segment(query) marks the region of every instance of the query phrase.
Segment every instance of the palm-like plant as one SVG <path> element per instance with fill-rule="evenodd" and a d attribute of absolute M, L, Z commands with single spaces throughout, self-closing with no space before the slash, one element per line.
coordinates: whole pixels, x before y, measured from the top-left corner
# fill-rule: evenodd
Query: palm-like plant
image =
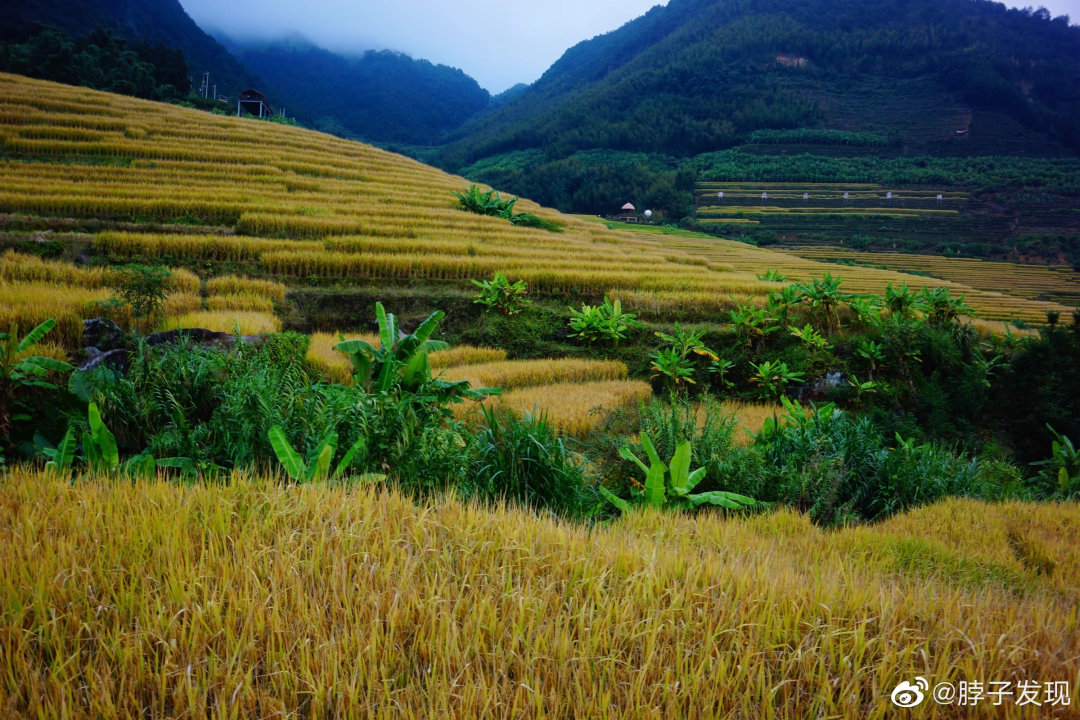
<path fill-rule="evenodd" d="M 833 325 L 834 317 L 836 326 L 839 331 L 839 318 L 838 309 L 841 303 L 848 298 L 839 291 L 843 280 L 840 276 L 833 278 L 831 273 L 827 273 L 821 278 L 813 278 L 810 283 L 796 285 L 802 296 L 802 302 L 808 306 L 820 329 L 824 332 L 829 332 Z"/>
<path fill-rule="evenodd" d="M 887 284 L 885 295 L 885 306 L 892 315 L 904 318 L 912 317 L 919 305 L 917 294 L 908 288 L 905 281 L 899 289 L 894 289 L 891 283 Z"/>
<path fill-rule="evenodd" d="M 615 345 L 626 336 L 626 331 L 631 327 L 641 327 L 643 323 L 637 322 L 635 313 L 623 313 L 620 300 L 616 299 L 612 302 L 606 295 L 603 304 L 598 306 L 582 305 L 581 312 L 569 307 L 572 316 L 569 322 L 570 328 L 575 331 L 568 337 L 576 337 L 589 342 L 608 341 Z"/>
<path fill-rule="evenodd" d="M 676 323 L 674 335 L 656 331 L 655 335 L 672 347 L 659 350 L 651 356 L 653 360 L 652 367 L 657 373 L 652 377 L 665 376 L 677 392 L 682 390 L 684 383 L 693 384 L 692 376 L 694 367 L 691 355 L 695 354 L 709 358 L 714 361 L 718 360 L 716 353 L 706 347 L 702 339 L 706 331 L 689 332 L 682 329 L 679 323 Z"/>
<path fill-rule="evenodd" d="M 1069 498 L 1077 494 L 1074 485 L 1080 483 L 1080 453 L 1069 438 L 1060 434 L 1048 423 L 1046 426 L 1055 438 L 1052 444 L 1052 459 L 1037 462 L 1032 464 L 1044 466 L 1057 482 L 1057 494 L 1063 498 Z"/>
<path fill-rule="evenodd" d="M 734 387 L 735 383 L 726 379 L 726 374 L 734 367 L 734 363 L 726 359 L 717 359 L 712 362 L 709 368 L 709 372 L 715 374 L 719 375 L 721 387 L 726 388 Z"/>
<path fill-rule="evenodd" d="M 744 304 L 739 304 L 732 298 L 737 307 L 729 312 L 732 322 L 732 328 L 739 339 L 752 348 L 755 342 L 763 342 L 768 335 L 779 330 L 780 326 L 771 324 L 772 318 L 767 309 L 754 307 L 748 302 Z"/>
<path fill-rule="evenodd" d="M 788 278 L 787 276 L 782 274 L 776 269 L 767 269 L 764 275 L 760 274 L 756 275 L 757 279 L 764 282 L 786 282 Z"/>
<path fill-rule="evenodd" d="M 797 338 L 809 347 L 824 349 L 830 349 L 831 347 L 823 336 L 809 324 L 801 328 L 794 328 L 790 330 L 791 335 Z"/>
<path fill-rule="evenodd" d="M 958 298 L 952 298 L 950 291 L 947 287 L 939 287 L 931 289 L 924 287 L 919 298 L 919 303 L 929 323 L 940 326 L 952 325 L 958 322 L 961 315 L 975 316 L 972 310 L 965 302 L 966 295 L 962 295 Z"/>
<path fill-rule="evenodd" d="M 36 327 L 23 338 L 19 338 L 17 324 L 13 324 L 8 333 L 0 333 L 0 340 L 2 351 L 0 355 L 0 438 L 9 436 L 12 418 L 10 414 L 17 389 L 24 387 L 38 387 L 55 391 L 58 387 L 46 379 L 50 372 L 65 372 L 74 370 L 73 366 L 61 361 L 46 357 L 24 355 L 41 341 L 56 325 L 56 319 L 50 318 Z"/>
<path fill-rule="evenodd" d="M 661 460 L 648 434 L 642 431 L 640 438 L 650 462 L 647 466 L 627 447 L 620 449 L 620 456 L 634 462 L 645 474 L 645 480 L 640 489 L 633 490 L 631 502 L 619 497 L 600 485 L 600 490 L 604 497 L 623 512 L 631 512 L 635 505 L 653 508 L 659 510 L 686 510 L 709 504 L 736 510 L 743 510 L 759 505 L 754 499 L 733 493 L 721 491 L 693 494 L 692 491 L 706 476 L 706 467 L 690 472 L 692 449 L 690 441 L 684 441 L 677 446 L 669 466 Z"/>
<path fill-rule="evenodd" d="M 755 371 L 755 375 L 750 378 L 751 382 L 761 388 L 763 396 L 777 401 L 783 396 L 789 383 L 804 381 L 803 373 L 790 371 L 786 363 L 775 361 L 765 361 L 760 364 L 751 364 Z"/>
<path fill-rule="evenodd" d="M 676 392 L 680 393 L 686 384 L 696 384 L 692 378 L 694 369 L 693 363 L 687 358 L 682 356 L 673 348 L 665 348 L 657 351 L 651 357 L 652 361 L 651 369 L 655 371 L 652 377 L 664 377 Z"/>
<path fill-rule="evenodd" d="M 782 328 L 788 328 L 790 309 L 801 302 L 802 294 L 797 285 L 788 285 L 778 291 L 769 292 L 767 303 L 768 312 Z"/>
<path fill-rule="evenodd" d="M 855 390 L 856 394 L 856 410 L 861 407 L 862 396 L 866 393 L 872 393 L 876 392 L 877 383 L 871 380 L 864 382 L 859 381 L 858 377 L 853 374 L 848 382 Z"/>
<path fill-rule="evenodd" d="M 334 349 L 347 355 L 353 368 L 353 384 L 368 393 L 408 393 L 428 397 L 436 404 L 443 405 L 449 402 L 460 402 L 460 398 L 481 399 L 488 395 L 501 393 L 500 389 L 470 389 L 468 381 L 448 382 L 432 377 L 427 353 L 448 348 L 448 343 L 429 339 L 444 315 L 443 311 L 437 311 L 427 318 L 411 335 L 401 335 L 394 315 L 386 313 L 382 303 L 377 302 L 376 311 L 380 333 L 380 347 L 376 348 L 367 342 L 359 339 L 346 340 L 343 335 Z"/>
<path fill-rule="evenodd" d="M 874 341 L 865 341 L 860 344 L 856 350 L 856 354 L 865 359 L 869 364 L 869 378 L 872 382 L 878 363 L 883 362 L 885 358 L 884 350 L 882 344 Z"/>
<path fill-rule="evenodd" d="M 868 296 L 852 296 L 847 299 L 848 306 L 852 309 L 855 314 L 857 323 L 864 326 L 871 325 L 877 321 L 880 315 L 882 307 L 880 296 L 870 295 Z"/>

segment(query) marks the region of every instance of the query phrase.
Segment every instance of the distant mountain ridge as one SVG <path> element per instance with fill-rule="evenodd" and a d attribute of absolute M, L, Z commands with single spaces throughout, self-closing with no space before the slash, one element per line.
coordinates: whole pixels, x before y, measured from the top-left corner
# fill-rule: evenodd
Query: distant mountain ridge
<path fill-rule="evenodd" d="M 1038 146 L 1037 154 L 1072 153 L 1080 149 L 1080 29 L 1044 11 L 1014 10 L 987 0 L 672 0 L 613 31 L 572 47 L 535 83 L 516 98 L 466 123 L 435 159 L 444 169 L 457 170 L 486 157 L 522 150 L 543 150 L 550 159 L 566 158 L 580 151 L 600 149 L 689 156 L 741 145 L 757 129 L 821 128 L 889 135 L 890 151 L 916 154 L 1007 154 Z"/>
<path fill-rule="evenodd" d="M 85 35 L 99 25 L 114 30 L 131 39 L 143 39 L 183 50 L 194 83 L 197 88 L 202 74 L 209 71 L 211 84 L 217 86 L 218 93 L 235 98 L 241 89 L 264 86 L 263 80 L 237 60 L 226 48 L 200 28 L 188 15 L 178 0 L 0 0 L 0 28 L 10 30 L 33 23 L 56 26 L 75 36 Z"/>
<path fill-rule="evenodd" d="M 370 141 L 428 145 L 439 143 L 448 132 L 457 129 L 468 119 L 489 108 L 493 99 L 475 80 L 460 70 L 390 51 L 369 51 L 358 57 L 345 57 L 307 43 L 288 40 L 248 46 L 226 39 L 243 63 L 264 77 L 269 84 L 288 97 L 300 121 L 324 131 Z"/>

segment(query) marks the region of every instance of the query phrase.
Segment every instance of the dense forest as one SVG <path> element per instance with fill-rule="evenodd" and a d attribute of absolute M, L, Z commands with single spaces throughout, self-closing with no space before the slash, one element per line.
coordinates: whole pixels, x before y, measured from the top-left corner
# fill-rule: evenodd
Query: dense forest
<path fill-rule="evenodd" d="M 0 42 L 0 71 L 13 73 L 116 93 L 157 100 L 173 100 L 187 96 L 191 90 L 187 64 L 182 50 L 171 48 L 161 44 L 152 45 L 144 40 L 129 45 L 125 39 L 109 30 L 99 27 L 85 36 L 72 38 L 59 29 L 38 25 L 27 28 L 21 41 Z"/>
<path fill-rule="evenodd" d="M 911 92 L 923 104 L 914 115 L 947 117 L 960 103 L 962 111 L 991 113 L 1065 154 L 1080 147 L 1080 29 L 1044 11 L 1018 10 L 982 0 L 868 2 L 864 0 L 762 0 L 673 0 L 615 31 L 573 47 L 521 96 L 466 124 L 436 159 L 442 167 L 456 171 L 487 157 L 520 150 L 541 149 L 553 164 L 536 168 L 558 185 L 566 180 L 563 161 L 580 151 L 595 149 L 662 153 L 684 157 L 726 149 L 750 141 L 776 142 L 778 135 L 761 135 L 762 130 L 808 129 L 839 130 L 885 135 L 904 132 L 900 122 L 912 119 L 894 108 L 898 92 Z M 877 137 L 863 135 L 859 145 L 890 145 Z M 1000 154 L 1010 152 L 1004 141 L 996 143 Z M 940 136 L 954 135 L 952 127 L 942 127 Z M 526 193 L 525 186 L 507 188 Z"/>
<path fill-rule="evenodd" d="M 289 98 L 298 119 L 311 126 L 330 133 L 376 141 L 426 145 L 439 142 L 445 133 L 458 127 L 469 118 L 488 108 L 492 98 L 476 81 L 459 70 L 389 51 L 370 51 L 357 58 L 347 58 L 313 46 L 293 43 L 251 47 L 238 52 L 239 59 L 267 80 L 270 85 Z"/>
<path fill-rule="evenodd" d="M 33 24 L 42 24 L 57 27 L 74 37 L 86 35 L 99 26 L 113 31 L 130 41 L 145 41 L 153 45 L 162 44 L 182 51 L 192 74 L 198 76 L 207 71 L 219 93 L 233 98 L 246 87 L 263 87 L 263 81 L 244 66 L 223 46 L 203 31 L 186 13 L 178 0 L 79 0 L 75 3 L 70 0 L 1 0 L 0 5 L 0 40 L 22 42 Z"/>

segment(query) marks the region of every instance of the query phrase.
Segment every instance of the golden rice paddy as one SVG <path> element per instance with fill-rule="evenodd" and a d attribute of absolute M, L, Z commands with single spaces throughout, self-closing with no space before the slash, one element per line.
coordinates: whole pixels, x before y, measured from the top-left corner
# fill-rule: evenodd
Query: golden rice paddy
<path fill-rule="evenodd" d="M 259 274 L 275 275 L 287 283 L 314 277 L 334 282 L 370 279 L 463 283 L 499 272 L 527 281 L 535 292 L 617 294 L 654 312 L 722 312 L 730 296 L 761 299 L 773 286 L 755 278 L 767 268 L 777 268 L 802 281 L 837 269 L 832 266 L 740 244 L 608 229 L 604 224 L 551 211 L 523 199 L 517 206 L 563 226 L 563 234 L 513 226 L 500 219 L 461 212 L 451 193 L 466 181 L 397 155 L 311 131 L 208 113 L 0 74 L 0 139 L 7 155 L 0 162 L 0 212 L 123 221 L 149 217 L 159 224 L 192 217 L 219 228 L 212 234 L 104 230 L 94 235 L 93 246 L 98 253 L 120 260 L 143 261 L 163 256 L 210 263 L 248 263 Z M 973 286 L 961 280 L 924 279 L 889 271 L 844 269 L 845 290 L 880 293 L 888 282 L 950 286 L 956 295 L 966 293 L 979 315 L 992 320 L 1043 321 L 1046 310 L 1064 307 Z M 921 207 L 930 200 L 897 192 L 895 206 L 915 207 L 922 213 L 951 213 L 952 207 Z M 245 294 L 239 286 L 207 281 L 209 296 Z M 755 187 L 729 188 L 732 200 L 750 208 Z M 857 205 L 881 189 L 852 187 Z M 281 303 L 283 287 L 256 293 Z M 796 190 L 777 187 L 772 194 L 780 201 Z"/>
<path fill-rule="evenodd" d="M 1080 507 L 1074 504 L 984 503 L 954 498 L 871 526 L 822 531 L 791 510 L 744 517 L 639 513 L 591 530 L 515 509 L 476 507 L 449 499 L 425 505 L 382 488 L 300 487 L 242 477 L 225 484 L 62 479 L 20 469 L 0 480 L 0 649 L 0 703 L 5 715 L 80 718 L 180 717 L 581 718 L 889 718 L 901 713 L 888 698 L 900 681 L 959 682 L 1036 682 L 1067 683 L 1073 707 L 1043 705 L 1028 715 L 1010 699 L 962 708 L 923 702 L 918 718 L 1070 717 L 1075 707 L 1080 636 L 1075 609 L 1080 600 Z"/>

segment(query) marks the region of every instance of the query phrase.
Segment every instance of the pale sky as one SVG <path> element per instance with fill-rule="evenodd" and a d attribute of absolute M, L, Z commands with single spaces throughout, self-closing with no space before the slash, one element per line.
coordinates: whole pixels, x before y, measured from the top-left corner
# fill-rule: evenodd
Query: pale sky
<path fill-rule="evenodd" d="M 532 83 L 572 45 L 617 28 L 666 0 L 412 0 L 226 0 L 179 0 L 187 12 L 203 29 L 218 30 L 238 39 L 271 39 L 297 33 L 328 50 L 349 53 L 372 49 L 390 49 L 464 70 L 494 95 L 519 82 Z M 1055 15 L 1069 14 L 1074 24 L 1080 21 L 1080 0 L 1051 0 L 1044 5 Z"/>

